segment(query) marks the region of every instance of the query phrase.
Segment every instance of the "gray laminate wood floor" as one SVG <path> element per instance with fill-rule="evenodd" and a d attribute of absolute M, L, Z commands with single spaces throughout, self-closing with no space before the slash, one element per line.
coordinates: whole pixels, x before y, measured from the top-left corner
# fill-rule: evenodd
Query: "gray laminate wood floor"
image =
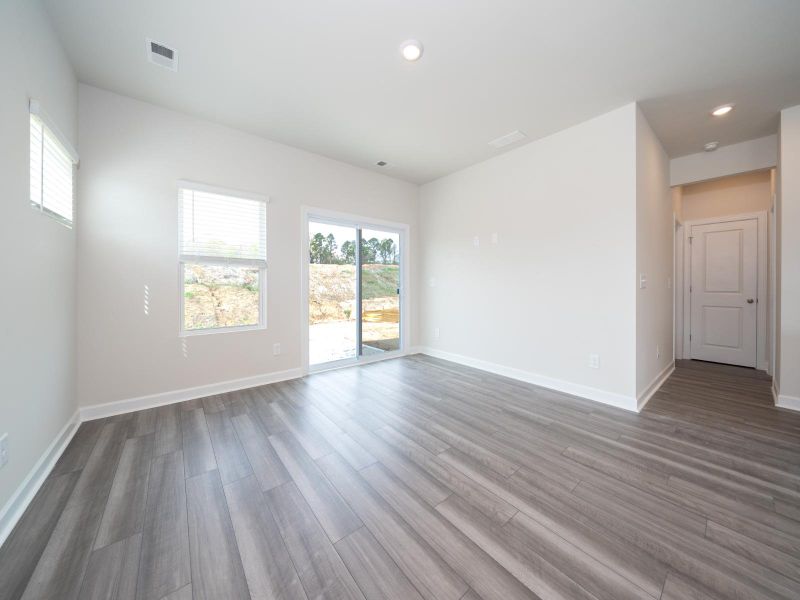
<path fill-rule="evenodd" d="M 626 599 L 800 598 L 800 415 L 773 407 L 769 379 L 751 370 L 692 362 L 682 363 L 640 416 L 427 357 L 413 356 L 84 423 L 0 553 L 0 599 L 263 599 L 515 599 L 519 598 Z"/>

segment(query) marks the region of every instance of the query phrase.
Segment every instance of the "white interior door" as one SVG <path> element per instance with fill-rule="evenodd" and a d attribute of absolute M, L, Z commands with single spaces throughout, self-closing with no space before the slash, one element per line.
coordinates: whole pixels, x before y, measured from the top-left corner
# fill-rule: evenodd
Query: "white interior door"
<path fill-rule="evenodd" d="M 756 368 L 757 356 L 758 225 L 757 218 L 719 223 L 695 225 L 691 227 L 691 343 L 691 358 Z"/>

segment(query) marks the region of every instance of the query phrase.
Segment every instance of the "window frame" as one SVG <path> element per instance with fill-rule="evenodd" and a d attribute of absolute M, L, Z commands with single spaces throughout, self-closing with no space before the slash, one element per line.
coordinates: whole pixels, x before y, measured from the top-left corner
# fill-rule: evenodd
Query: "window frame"
<path fill-rule="evenodd" d="M 178 203 L 178 223 L 177 248 L 179 287 L 179 338 L 194 336 L 262 330 L 267 330 L 267 280 L 268 260 L 260 260 L 182 255 L 181 250 L 182 231 L 180 230 L 182 205 L 181 198 L 183 190 L 199 191 L 233 197 L 239 199 L 255 200 L 264 203 L 264 231 L 267 233 L 269 196 L 184 180 L 178 180 L 176 188 Z M 232 265 L 257 268 L 259 273 L 259 300 L 258 304 L 259 320 L 257 324 L 235 326 L 213 327 L 198 329 L 185 329 L 185 268 L 186 264 L 206 264 L 220 266 Z"/>
<path fill-rule="evenodd" d="M 38 100 L 31 98 L 29 104 L 28 165 L 29 181 L 28 190 L 29 204 L 33 210 L 50 218 L 61 225 L 69 229 L 74 229 L 75 225 L 77 208 L 76 195 L 77 180 L 76 171 L 79 160 L 77 152 L 55 123 L 42 108 Z M 44 190 L 42 183 L 44 179 L 44 146 L 46 137 L 50 138 L 57 148 L 70 163 L 71 211 L 72 217 L 68 218 L 56 212 L 45 206 L 43 194 Z M 39 156 L 40 167 L 39 202 L 35 201 L 32 195 L 31 164 L 32 152 L 30 131 L 33 119 L 36 119 L 41 127 L 41 144 Z"/>

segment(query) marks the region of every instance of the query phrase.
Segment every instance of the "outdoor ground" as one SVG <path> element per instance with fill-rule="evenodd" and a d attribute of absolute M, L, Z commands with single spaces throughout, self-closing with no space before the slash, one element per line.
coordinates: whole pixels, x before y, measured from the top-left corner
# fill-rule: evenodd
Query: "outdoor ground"
<path fill-rule="evenodd" d="M 310 360 L 312 364 L 355 356 L 356 347 L 355 276 L 355 265 L 311 264 L 309 271 L 309 339 Z M 189 265 L 187 269 L 184 296 L 186 329 L 200 329 L 213 327 L 238 326 L 258 323 L 259 287 L 257 281 L 257 270 Z M 399 265 L 368 264 L 362 268 L 362 288 L 364 292 L 362 335 L 367 351 L 384 351 L 399 348 Z"/>
<path fill-rule="evenodd" d="M 311 364 L 354 357 L 356 348 L 355 279 L 355 267 L 351 265 L 311 264 L 309 275 L 309 357 Z M 399 265 L 370 264 L 363 267 L 362 278 L 364 321 L 362 325 L 362 335 L 365 346 L 374 351 L 391 350 L 399 347 L 399 297 L 397 293 L 399 282 Z"/>

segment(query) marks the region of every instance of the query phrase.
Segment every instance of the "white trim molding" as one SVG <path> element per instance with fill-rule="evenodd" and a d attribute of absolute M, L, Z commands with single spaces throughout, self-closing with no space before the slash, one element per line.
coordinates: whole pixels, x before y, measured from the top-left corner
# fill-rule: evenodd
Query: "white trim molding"
<path fill-rule="evenodd" d="M 757 294 L 758 294 L 756 338 L 757 352 L 755 369 L 766 371 L 770 368 L 770 360 L 768 356 L 767 340 L 768 336 L 767 309 L 775 301 L 770 296 L 768 285 L 770 262 L 775 260 L 769 253 L 768 211 L 759 211 L 696 220 L 684 221 L 681 227 L 683 234 L 681 258 L 684 263 L 676 267 L 682 271 L 682 301 L 676 298 L 675 309 L 675 329 L 682 329 L 682 349 L 675 353 L 684 359 L 691 359 L 691 296 L 689 290 L 692 279 L 691 267 L 692 251 L 690 240 L 693 226 L 749 220 L 757 220 Z"/>
<path fill-rule="evenodd" d="M 800 411 L 800 397 L 791 396 L 780 393 L 780 388 L 777 380 L 773 377 L 773 382 L 772 391 L 775 402 L 775 406 L 781 408 L 797 411 Z"/>
<path fill-rule="evenodd" d="M 248 377 L 175 390 L 106 403 L 81 407 L 80 412 L 81 421 L 87 421 L 126 413 L 205 397 L 269 384 L 298 378 L 302 376 L 302 370 L 297 368 Z"/>
<path fill-rule="evenodd" d="M 637 400 L 637 411 L 639 413 L 675 370 L 675 362 L 672 361 L 658 374 L 648 386 L 639 396 Z"/>
<path fill-rule="evenodd" d="M 589 386 L 549 377 L 529 371 L 490 362 L 428 347 L 419 347 L 417 352 L 437 358 L 453 362 L 557 391 L 634 412 L 638 412 L 638 403 L 636 397 L 610 392 Z"/>
<path fill-rule="evenodd" d="M 77 410 L 60 431 L 13 494 L 0 511 L 0 546 L 3 545 L 49 475 L 58 460 L 71 441 L 80 424 L 80 414 Z"/>
<path fill-rule="evenodd" d="M 777 407 L 796 411 L 800 411 L 800 397 L 797 397 L 785 395 L 778 395 L 776 403 Z"/>

